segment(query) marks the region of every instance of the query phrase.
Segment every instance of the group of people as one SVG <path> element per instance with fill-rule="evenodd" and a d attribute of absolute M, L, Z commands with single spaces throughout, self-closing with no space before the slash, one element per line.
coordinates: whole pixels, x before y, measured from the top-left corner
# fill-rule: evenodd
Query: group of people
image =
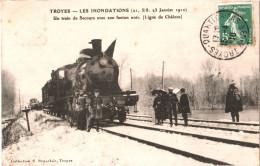
<path fill-rule="evenodd" d="M 168 93 L 163 91 L 159 91 L 154 95 L 156 96 L 153 103 L 153 106 L 155 113 L 156 124 L 163 124 L 163 121 L 169 118 L 171 127 L 173 124 L 172 120 L 174 115 L 175 124 L 177 127 L 178 123 L 178 119 L 177 114 L 181 113 L 184 121 L 184 125 L 187 126 L 188 124 L 188 113 L 190 113 L 190 109 L 188 96 L 185 92 L 185 89 L 183 88 L 174 92 L 172 87 L 168 87 Z M 102 99 L 99 93 L 100 93 L 99 89 L 94 89 L 94 95 L 80 94 L 80 90 L 74 90 L 73 109 L 79 112 L 77 120 L 78 122 L 78 129 L 83 130 L 87 129 L 88 133 L 93 126 L 93 123 L 96 122 L 96 130 L 99 131 L 99 121 L 102 117 L 102 107 L 104 107 Z M 225 113 L 231 112 L 232 121 L 235 122 L 235 121 L 239 122 L 239 112 L 243 110 L 242 105 L 242 101 L 237 88 L 233 82 L 229 87 L 226 99 L 226 106 Z M 107 109 L 113 109 L 113 105 L 112 100 L 107 107 Z M 178 100 L 177 95 L 180 91 L 180 101 Z"/>
<path fill-rule="evenodd" d="M 103 102 L 101 97 L 99 93 L 100 93 L 99 89 L 95 89 L 94 91 L 94 95 L 80 94 L 80 91 L 76 89 L 74 92 L 73 106 L 72 106 L 75 111 L 78 111 L 77 122 L 78 126 L 77 129 L 82 130 L 88 129 L 87 130 L 87 132 L 91 132 L 90 131 L 93 126 L 93 123 L 96 122 L 96 130 L 99 131 L 99 121 L 102 117 L 102 112 Z"/>
<path fill-rule="evenodd" d="M 172 118 L 173 115 L 174 117 L 176 126 L 178 125 L 178 121 L 177 114 L 180 113 L 181 113 L 184 120 L 184 125 L 187 126 L 188 124 L 188 117 L 187 113 L 190 113 L 190 109 L 188 97 L 186 93 L 184 88 L 182 88 L 179 90 L 175 91 L 175 93 L 173 93 L 173 88 L 171 87 L 168 88 L 168 93 L 166 94 L 162 92 L 164 91 L 157 91 L 159 92 L 155 94 L 156 96 L 153 103 L 153 106 L 155 113 L 156 124 L 163 124 L 163 121 L 166 120 L 167 117 L 169 117 L 171 127 L 173 125 Z M 180 91 L 181 94 L 180 99 L 180 101 L 178 101 L 177 95 Z"/>
<path fill-rule="evenodd" d="M 156 96 L 153 103 L 153 107 L 155 112 L 156 124 L 163 124 L 163 121 L 168 117 L 170 121 L 170 125 L 172 126 L 173 124 L 172 120 L 172 116 L 174 116 L 176 126 L 178 125 L 178 121 L 177 114 L 181 112 L 184 121 L 184 125 L 187 126 L 188 124 L 188 118 L 187 113 L 190 113 L 190 108 L 189 103 L 188 96 L 185 92 L 185 88 L 181 88 L 179 92 L 179 90 L 175 91 L 175 93 L 173 93 L 173 89 L 174 88 L 170 87 L 168 89 L 168 93 L 167 93 L 163 91 L 162 90 L 155 94 Z M 225 113 L 231 113 L 232 121 L 235 122 L 239 122 L 239 112 L 243 111 L 242 100 L 237 87 L 235 85 L 234 81 L 232 81 L 228 89 L 227 95 L 226 98 L 226 104 Z M 178 101 L 177 94 L 180 92 L 180 101 Z"/>

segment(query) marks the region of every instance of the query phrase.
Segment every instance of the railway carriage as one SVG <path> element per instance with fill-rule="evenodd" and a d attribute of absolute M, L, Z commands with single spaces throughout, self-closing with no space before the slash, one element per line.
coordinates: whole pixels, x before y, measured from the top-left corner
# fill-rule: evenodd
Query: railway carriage
<path fill-rule="evenodd" d="M 87 48 L 80 51 L 80 56 L 75 63 L 64 66 L 52 71 L 51 75 L 51 79 L 42 87 L 42 103 L 44 104 L 46 112 L 53 115 L 67 117 L 71 124 L 72 125 L 78 112 L 72 107 L 74 99 L 73 91 L 76 89 L 80 90 L 82 93 L 91 95 L 95 89 L 99 89 L 102 97 L 103 103 L 105 107 L 102 109 L 102 119 L 109 119 L 112 121 L 117 118 L 122 124 L 126 118 L 126 112 L 128 111 L 128 107 L 136 105 L 139 98 L 135 91 L 122 91 L 118 83 L 118 76 L 119 72 L 118 65 L 113 58 L 113 54 L 116 40 L 109 46 L 105 52 L 102 52 L 101 49 L 102 48 L 100 39 L 95 39 L 90 42 L 92 45 L 92 49 Z M 108 102 L 113 102 L 115 107 L 114 111 L 109 111 L 106 107 L 110 103 Z"/>
<path fill-rule="evenodd" d="M 40 109 L 41 109 L 41 103 L 35 98 L 31 98 L 30 100 L 29 107 L 32 109 L 37 109 L 35 110 Z"/>

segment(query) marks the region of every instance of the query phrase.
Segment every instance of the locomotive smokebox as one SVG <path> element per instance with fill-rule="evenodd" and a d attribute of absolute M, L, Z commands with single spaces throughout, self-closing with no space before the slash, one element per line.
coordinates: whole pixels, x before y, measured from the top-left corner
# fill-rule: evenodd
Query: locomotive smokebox
<path fill-rule="evenodd" d="M 101 54 L 102 48 L 102 42 L 101 44 L 102 40 L 100 39 L 95 39 L 91 40 L 90 44 L 92 44 L 94 55 L 96 55 L 99 54 L 97 55 Z"/>

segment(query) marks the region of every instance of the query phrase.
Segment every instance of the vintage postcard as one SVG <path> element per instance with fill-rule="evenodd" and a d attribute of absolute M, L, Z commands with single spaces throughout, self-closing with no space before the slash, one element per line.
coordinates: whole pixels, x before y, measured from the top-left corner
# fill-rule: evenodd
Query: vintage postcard
<path fill-rule="evenodd" d="M 259 165 L 259 5 L 258 1 L 221 0 L 205 1 L 201 0 L 171 1 L 156 0 L 142 1 L 118 1 L 114 0 L 100 1 L 95 0 L 63 1 L 48 0 L 44 1 L 34 1 L 2 0 L 1 5 L 1 112 L 2 138 L 1 163 L 4 166 L 109 166 L 207 165 Z"/>

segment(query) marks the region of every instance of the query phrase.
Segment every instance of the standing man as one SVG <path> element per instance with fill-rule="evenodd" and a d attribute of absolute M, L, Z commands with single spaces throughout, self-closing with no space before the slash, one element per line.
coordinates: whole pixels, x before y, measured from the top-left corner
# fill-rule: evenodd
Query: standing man
<path fill-rule="evenodd" d="M 72 104 L 73 111 L 78 111 L 79 98 L 80 94 L 78 89 L 76 88 L 74 91 L 73 103 Z"/>
<path fill-rule="evenodd" d="M 91 99 L 91 103 L 90 104 L 92 109 L 91 114 L 91 118 L 89 127 L 87 131 L 89 132 L 91 128 L 93 125 L 94 121 L 96 121 L 97 127 L 96 129 L 98 133 L 99 129 L 99 121 L 102 117 L 102 110 L 103 102 L 101 96 L 98 94 L 100 93 L 99 89 L 95 89 L 94 91 L 94 95 Z"/>
<path fill-rule="evenodd" d="M 79 129 L 79 122 L 80 124 L 79 120 L 80 121 L 78 118 L 79 116 L 78 115 L 79 111 L 78 113 L 79 109 L 79 99 L 80 93 L 78 88 L 76 87 L 73 92 L 73 96 L 72 109 L 71 120 L 70 122 L 71 126 L 73 125 L 75 120 L 76 120 L 78 125 L 77 129 Z"/>
<path fill-rule="evenodd" d="M 168 88 L 167 101 L 167 108 L 169 116 L 170 121 L 170 125 L 172 128 L 172 114 L 174 115 L 175 121 L 175 125 L 176 127 L 178 123 L 177 122 L 177 113 L 176 104 L 179 102 L 175 93 L 173 93 L 173 88 L 171 87 Z"/>
<path fill-rule="evenodd" d="M 163 121 L 167 119 L 168 112 L 167 111 L 167 104 L 168 98 L 167 91 L 166 93 L 163 89 L 162 92 L 161 91 L 160 96 L 162 101 L 161 108 L 161 115 L 160 116 L 161 122 L 163 125 Z"/>
<path fill-rule="evenodd" d="M 85 104 L 86 106 L 86 101 L 84 97 L 85 96 L 80 96 L 78 100 L 78 112 L 79 110 L 78 117 L 78 125 L 77 129 L 81 130 L 85 130 L 86 128 L 86 109 Z"/>
<path fill-rule="evenodd" d="M 90 99 L 89 95 L 86 94 L 84 95 L 86 104 L 85 103 L 86 115 L 86 126 L 87 132 L 88 130 L 91 126 L 90 127 L 91 117 L 92 119 L 91 115 L 91 111 L 92 109 L 90 103 L 91 103 L 91 99 Z"/>
<path fill-rule="evenodd" d="M 154 103 L 153 101 L 153 106 L 155 113 L 155 118 L 157 121 L 157 123 L 155 123 L 156 125 L 160 124 L 160 119 L 161 107 L 162 103 L 161 98 L 160 98 L 158 93 L 156 93 L 155 96 Z"/>
<path fill-rule="evenodd" d="M 106 107 L 106 112 L 109 112 L 111 116 L 110 118 L 110 122 L 113 122 L 116 109 L 115 102 L 114 103 L 113 98 L 111 98 L 111 99 L 108 104 L 109 105 L 104 106 Z"/>
<path fill-rule="evenodd" d="M 226 113 L 231 112 L 232 121 L 235 122 L 235 117 L 236 119 L 236 121 L 239 122 L 239 112 L 242 111 L 243 111 L 242 102 L 241 98 L 239 94 L 238 88 L 235 87 L 235 83 L 233 82 L 232 82 L 229 87 L 227 94 L 226 101 L 226 106 L 225 111 Z"/>
<path fill-rule="evenodd" d="M 187 126 L 188 124 L 188 118 L 187 113 L 190 113 L 190 109 L 189 104 L 188 96 L 189 95 L 185 94 L 185 90 L 186 89 L 182 88 L 180 90 L 181 95 L 180 98 L 179 109 L 179 113 L 182 113 L 182 117 L 183 117 L 185 123 L 184 126 Z"/>

